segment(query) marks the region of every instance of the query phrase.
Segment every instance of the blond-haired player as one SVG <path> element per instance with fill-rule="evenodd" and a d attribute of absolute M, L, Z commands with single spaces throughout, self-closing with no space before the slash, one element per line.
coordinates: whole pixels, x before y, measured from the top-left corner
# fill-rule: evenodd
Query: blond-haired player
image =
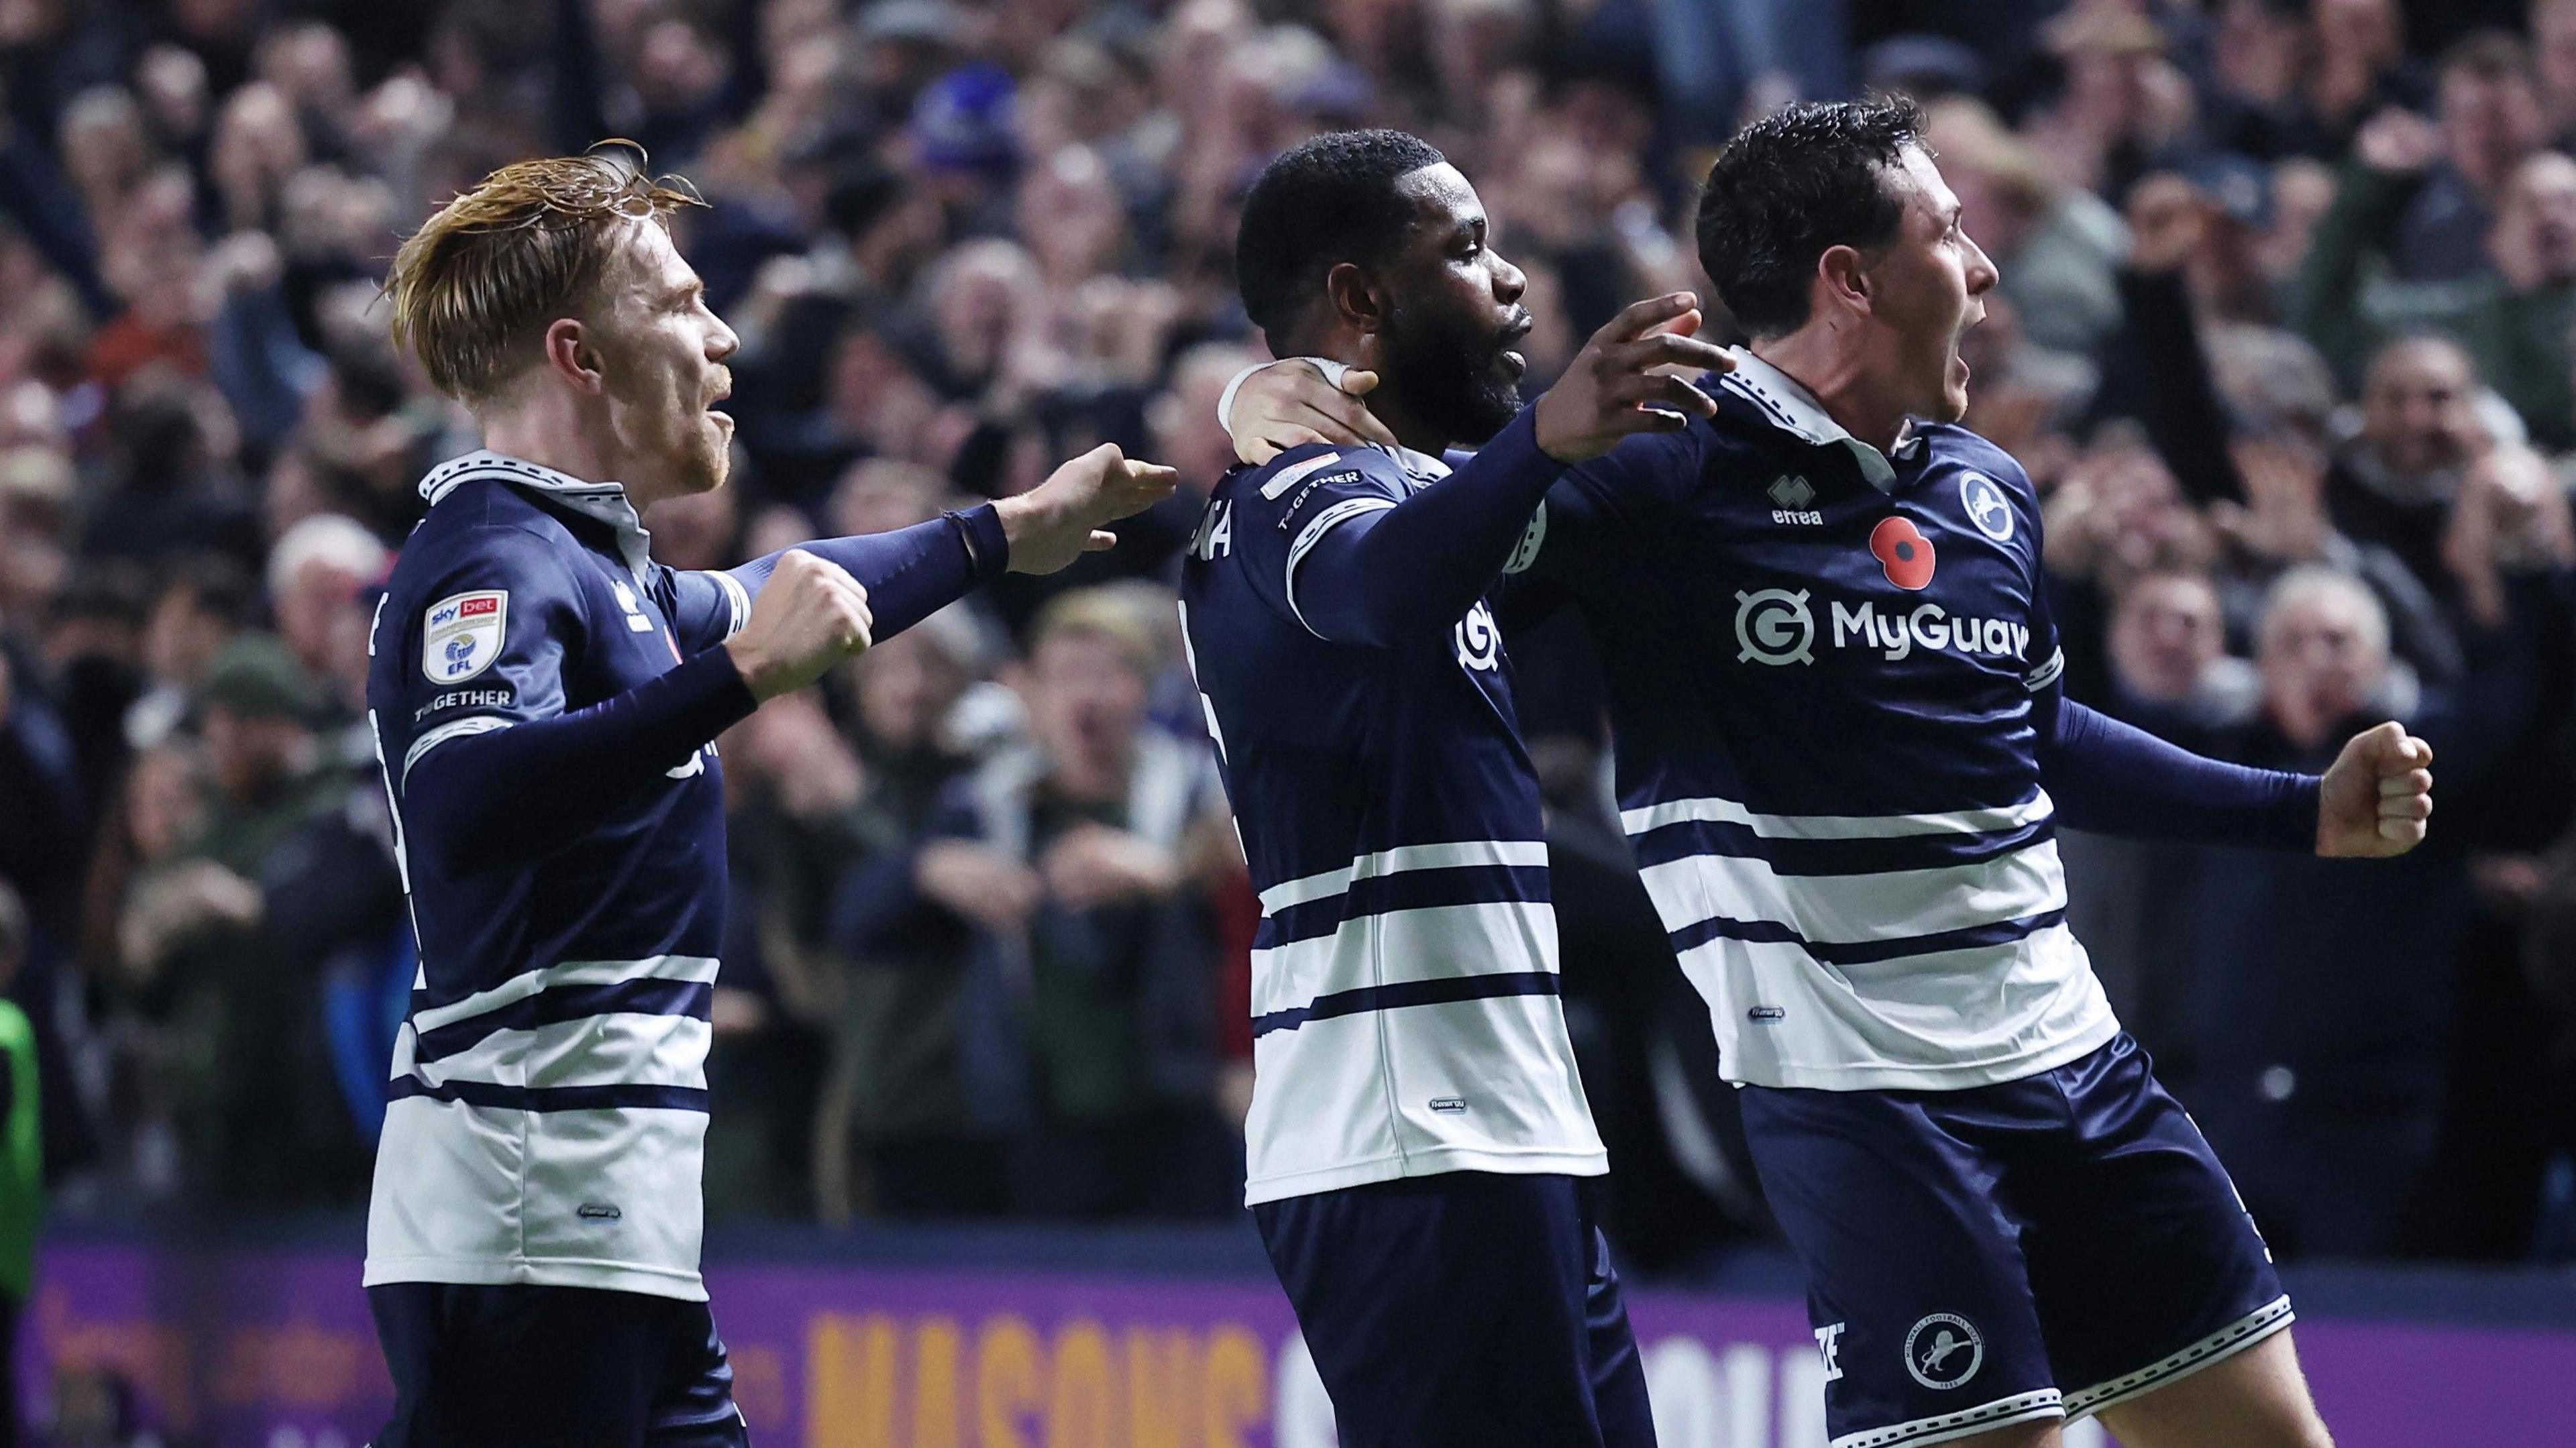
<path fill-rule="evenodd" d="M 727 893 L 723 792 L 713 738 L 757 707 L 1008 569 L 1047 573 L 1112 540 L 1097 529 L 1170 493 L 1173 475 L 1102 448 L 1066 464 L 1030 493 L 889 534 L 818 541 L 723 572 L 680 572 L 653 562 L 638 512 L 655 501 L 723 486 L 731 443 L 726 359 L 738 345 L 674 245 L 667 222 L 695 193 L 642 171 L 640 152 L 616 147 L 505 166 L 439 212 L 399 250 L 387 283 L 397 338 L 477 421 L 485 448 L 436 467 L 421 483 L 430 511 L 403 548 L 375 622 L 368 699 L 422 960 L 395 1049 L 370 1215 L 366 1282 L 398 1398 L 378 1448 L 743 1444 L 747 1437 L 698 1271 L 709 1010 Z"/>

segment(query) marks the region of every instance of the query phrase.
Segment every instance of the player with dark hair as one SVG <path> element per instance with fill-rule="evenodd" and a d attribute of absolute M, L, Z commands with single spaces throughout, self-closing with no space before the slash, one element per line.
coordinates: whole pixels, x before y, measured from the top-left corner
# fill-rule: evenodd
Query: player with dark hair
<path fill-rule="evenodd" d="M 1970 374 L 1957 349 L 1998 273 L 1966 234 L 1907 102 L 1795 106 L 1740 132 L 1713 164 L 1697 225 L 1702 265 L 1753 340 L 1713 388 L 1716 415 L 1571 468 L 1549 497 L 1515 605 L 1552 592 L 1581 610 L 1610 694 L 1623 824 L 1684 969 L 1704 995 L 1770 1204 L 1807 1271 L 1834 1448 L 1928 1444 L 2055 1445 L 2063 1419 L 2099 1411 L 2130 1448 L 2322 1448 L 2328 1441 L 2295 1362 L 2288 1300 L 2222 1166 L 2116 1019 L 2066 921 L 2055 828 L 2350 857 L 2393 857 L 2420 843 L 2431 807 L 2430 747 L 2392 723 L 2356 736 L 2322 778 L 2233 766 L 2195 756 L 2063 698 L 2032 485 L 2012 457 L 1960 426 Z M 1333 394 L 1300 368 L 1245 388 L 1243 433 L 1271 432 L 1291 391 L 1312 419 Z"/>
<path fill-rule="evenodd" d="M 1219 481 L 1183 564 L 1183 627 L 1263 915 L 1253 954 L 1254 1093 L 1247 1125 L 1249 1201 L 1351 1448 L 1650 1446 L 1654 1431 L 1615 1272 L 1577 1180 L 1607 1170 L 1562 1019 L 1537 779 L 1516 732 L 1507 664 L 1486 597 L 1515 555 L 1537 502 L 1569 463 L 1601 454 L 1624 435 L 1679 428 L 1711 399 L 1655 366 L 1726 367 L 1722 352 L 1689 336 L 1699 320 L 1687 293 L 1635 304 L 1595 336 L 1542 403 L 1519 406 L 1522 273 L 1494 252 L 1477 194 L 1437 151 L 1409 135 L 1380 131 L 1324 135 L 1282 154 L 1258 178 L 1245 204 L 1237 269 L 1245 305 L 1278 354 L 1308 353 L 1375 376 L 1368 402 L 1381 442 L 1302 446 Z M 1452 475 L 1441 456 L 1460 441 L 1485 445 Z"/>
<path fill-rule="evenodd" d="M 727 894 L 724 789 L 713 740 L 757 708 L 1009 569 L 1047 573 L 1114 539 L 1097 529 L 1170 493 L 1175 476 L 1098 448 L 1028 493 L 893 533 L 818 541 L 722 571 L 677 571 L 652 559 L 639 514 L 653 502 L 721 488 L 730 469 L 727 358 L 737 344 L 668 234 L 668 216 L 695 194 L 642 173 L 638 156 L 614 149 L 505 166 L 436 213 L 398 252 L 387 283 L 396 334 L 440 389 L 470 409 L 486 447 L 435 467 L 420 485 L 430 507 L 401 550 L 371 631 L 367 699 L 421 962 L 393 1054 L 369 1220 L 365 1282 L 395 1389 L 393 1417 L 376 1448 L 738 1448 L 747 1438 L 698 1268 L 710 1009 Z"/>

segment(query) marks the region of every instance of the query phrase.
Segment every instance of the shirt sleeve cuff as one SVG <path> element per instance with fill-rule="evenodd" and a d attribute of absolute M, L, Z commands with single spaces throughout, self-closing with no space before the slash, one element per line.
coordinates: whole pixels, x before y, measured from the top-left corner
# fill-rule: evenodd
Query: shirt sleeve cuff
<path fill-rule="evenodd" d="M 2284 849 L 2313 852 L 2317 843 L 2322 784 L 2321 776 L 2285 772 L 2280 776 L 2279 801 L 2272 825 L 2276 845 Z"/>
<path fill-rule="evenodd" d="M 759 702 L 737 666 L 730 649 L 720 644 L 690 657 L 663 677 L 680 696 L 679 715 L 687 722 L 679 732 L 698 741 L 711 740 L 755 711 Z"/>
<path fill-rule="evenodd" d="M 1538 445 L 1535 433 L 1535 402 L 1522 407 L 1507 425 L 1475 451 L 1475 457 L 1490 466 L 1518 465 L 1526 458 L 1547 472 L 1551 481 L 1573 466 L 1555 458 Z M 1505 460 L 1498 464 L 1495 459 Z"/>
<path fill-rule="evenodd" d="M 993 581 L 1007 571 L 1009 560 L 1008 538 L 995 505 L 987 503 L 956 515 L 965 532 L 970 551 L 970 589 Z"/>

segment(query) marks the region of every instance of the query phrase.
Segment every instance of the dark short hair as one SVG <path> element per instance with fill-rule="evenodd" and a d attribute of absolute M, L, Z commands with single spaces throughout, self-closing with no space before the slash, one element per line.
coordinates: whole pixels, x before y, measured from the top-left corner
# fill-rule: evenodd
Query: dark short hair
<path fill-rule="evenodd" d="M 1399 245 L 1413 212 L 1396 185 L 1403 176 L 1446 161 L 1440 150 L 1401 130 L 1378 129 L 1327 133 L 1302 142 L 1273 159 L 1255 179 L 1245 199 L 1236 245 L 1237 286 L 1250 319 L 1276 343 L 1313 301 L 1332 266 L 1344 262 L 1377 263 Z"/>
<path fill-rule="evenodd" d="M 1848 102 L 1796 104 L 1745 127 L 1722 148 L 1711 168 L 1697 211 L 1696 238 L 1701 265 L 1736 321 L 1754 336 L 1776 336 L 1796 329 L 1809 319 L 1810 282 L 1821 254 L 1832 246 L 1876 247 L 1893 238 L 1902 220 L 1902 199 L 1889 188 L 1884 171 L 1899 164 L 1904 147 L 1923 146 L 1924 114 L 1910 99 L 1890 97 Z"/>
<path fill-rule="evenodd" d="M 2519 80 L 2530 84 L 2538 81 L 2535 63 L 2529 44 L 2512 32 L 2491 27 L 2471 31 L 2457 39 L 2440 54 L 2436 68 L 2437 78 L 2446 79 L 2457 73 L 2481 81 Z"/>

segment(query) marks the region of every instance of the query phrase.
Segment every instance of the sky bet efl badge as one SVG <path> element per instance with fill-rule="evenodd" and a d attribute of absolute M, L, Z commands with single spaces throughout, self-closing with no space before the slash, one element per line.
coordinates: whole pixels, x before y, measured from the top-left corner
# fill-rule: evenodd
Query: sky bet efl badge
<path fill-rule="evenodd" d="M 508 592 L 495 590 L 461 593 L 432 604 L 424 619 L 422 671 L 433 684 L 448 685 L 470 679 L 484 672 L 502 652 Z"/>

